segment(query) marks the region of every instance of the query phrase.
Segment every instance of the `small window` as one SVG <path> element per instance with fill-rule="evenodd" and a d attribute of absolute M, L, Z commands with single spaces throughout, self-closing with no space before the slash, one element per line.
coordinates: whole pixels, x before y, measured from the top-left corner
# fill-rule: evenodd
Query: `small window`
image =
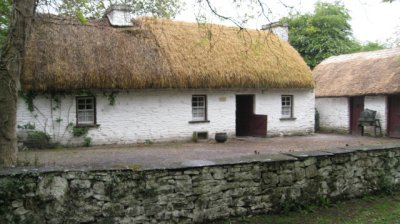
<path fill-rule="evenodd" d="M 84 125 L 82 126 L 88 125 L 88 126 L 97 124 L 96 123 L 96 116 L 95 101 L 95 97 L 91 96 L 87 96 L 89 97 L 77 97 L 76 100 L 76 108 L 77 114 L 76 112 L 77 120 L 77 125 Z"/>
<path fill-rule="evenodd" d="M 281 114 L 282 118 L 292 118 L 293 116 L 293 96 L 284 95 L 281 99 L 282 99 L 282 105 Z"/>
<path fill-rule="evenodd" d="M 207 116 L 206 105 L 207 104 L 205 95 L 193 95 L 192 98 L 192 120 L 195 121 L 205 121 L 207 120 Z"/>

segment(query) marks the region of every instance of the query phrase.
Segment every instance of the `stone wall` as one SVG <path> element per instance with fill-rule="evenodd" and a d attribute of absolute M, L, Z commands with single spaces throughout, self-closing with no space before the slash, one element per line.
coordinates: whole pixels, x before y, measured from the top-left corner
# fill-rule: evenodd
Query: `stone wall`
<path fill-rule="evenodd" d="M 347 149 L 339 149 L 289 154 L 291 155 L 259 155 L 244 157 L 237 161 L 222 160 L 215 165 L 198 167 L 182 167 L 147 170 L 116 170 L 20 172 L 12 171 L 0 171 L 0 223 L 177 223 L 193 223 L 233 216 L 272 213 L 301 204 L 313 203 L 328 198 L 335 200 L 356 197 L 400 182 L 400 146 L 387 147 L 371 147 Z"/>

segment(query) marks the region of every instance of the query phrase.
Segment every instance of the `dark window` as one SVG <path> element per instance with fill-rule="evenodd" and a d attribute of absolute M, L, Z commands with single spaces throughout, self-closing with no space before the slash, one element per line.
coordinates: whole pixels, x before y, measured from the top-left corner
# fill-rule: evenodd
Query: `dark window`
<path fill-rule="evenodd" d="M 192 120 L 195 121 L 203 121 L 207 120 L 207 103 L 206 96 L 204 95 L 193 95 L 192 98 Z"/>
<path fill-rule="evenodd" d="M 96 123 L 95 97 L 93 96 L 87 96 L 83 97 L 76 97 L 77 110 L 76 111 L 77 121 L 77 125 L 95 125 Z"/>
<path fill-rule="evenodd" d="M 292 118 L 293 116 L 293 96 L 287 95 L 283 95 L 281 98 L 282 105 L 281 114 L 282 118 Z"/>

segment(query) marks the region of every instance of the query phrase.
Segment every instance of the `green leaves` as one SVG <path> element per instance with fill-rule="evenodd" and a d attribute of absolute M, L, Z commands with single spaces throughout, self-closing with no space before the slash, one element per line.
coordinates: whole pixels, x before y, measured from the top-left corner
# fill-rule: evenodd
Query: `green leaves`
<path fill-rule="evenodd" d="M 333 3 L 317 2 L 313 14 L 296 14 L 282 20 L 289 24 L 289 41 L 295 49 L 296 48 L 303 57 L 308 65 L 313 68 L 323 60 L 331 56 L 355 52 L 359 51 L 380 49 L 384 48 L 383 45 L 376 43 L 364 46 L 353 39 L 351 26 L 349 22 L 351 18 L 347 10 L 342 3 L 338 2 Z"/>
<path fill-rule="evenodd" d="M 86 24 L 88 23 L 88 19 L 84 16 L 81 10 L 77 10 L 75 13 L 76 18 L 77 17 L 81 24 Z"/>
<path fill-rule="evenodd" d="M 84 24 L 88 22 L 86 18 L 90 17 L 97 18 L 101 18 L 104 14 L 107 8 L 111 5 L 120 4 L 124 4 L 131 8 L 133 13 L 138 16 L 147 15 L 166 18 L 172 18 L 180 11 L 181 7 L 181 0 L 60 0 L 61 3 L 56 10 L 57 12 L 61 14 L 70 16 L 74 16 L 80 20 Z"/>
<path fill-rule="evenodd" d="M 0 1 L 0 48 L 2 47 L 6 39 L 8 32 L 9 23 L 11 10 L 12 6 L 12 0 L 4 0 Z"/>

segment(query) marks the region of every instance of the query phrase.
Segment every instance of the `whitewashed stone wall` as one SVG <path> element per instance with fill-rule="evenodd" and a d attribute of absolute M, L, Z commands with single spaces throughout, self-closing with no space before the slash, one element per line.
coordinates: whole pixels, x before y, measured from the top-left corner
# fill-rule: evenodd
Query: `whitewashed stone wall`
<path fill-rule="evenodd" d="M 256 106 L 255 110 L 256 114 L 268 114 L 268 125 L 267 136 L 286 135 L 294 135 L 309 134 L 314 132 L 315 112 L 315 99 L 313 90 L 273 90 L 256 95 Z M 293 114 L 294 120 L 281 120 L 281 95 L 293 95 Z"/>
<path fill-rule="evenodd" d="M 350 112 L 349 97 L 334 97 L 332 98 L 316 98 L 316 107 L 320 115 L 320 126 L 322 130 L 328 131 L 332 130 L 342 132 L 349 132 L 350 127 Z M 386 96 L 364 96 L 364 108 L 374 110 L 378 112 L 376 116 L 380 121 L 383 135 L 387 134 L 386 133 L 387 125 L 387 103 Z M 366 133 L 373 135 L 374 133 L 373 127 L 366 127 L 365 132 Z"/>
<path fill-rule="evenodd" d="M 314 95 L 313 90 L 300 90 L 240 91 L 184 90 L 143 90 L 139 91 L 120 92 L 115 97 L 115 105 L 110 105 L 108 98 L 102 93 L 96 93 L 97 123 L 99 127 L 90 128 L 88 135 L 92 140 L 92 144 L 111 144 L 115 143 L 122 144 L 152 141 L 189 140 L 194 132 L 207 131 L 211 139 L 216 132 L 227 132 L 229 136 L 235 136 L 235 126 L 236 94 L 256 94 L 256 114 L 268 114 L 268 135 L 274 135 L 307 133 L 313 133 L 314 123 Z M 18 103 L 17 118 L 17 124 L 22 126 L 28 123 L 35 125 L 36 129 L 48 133 L 54 142 L 59 142 L 63 144 L 79 144 L 83 143 L 83 138 L 74 138 L 71 133 L 72 128 L 70 124 L 76 125 L 76 114 L 75 95 L 58 96 L 61 103 L 57 104 L 49 95 L 41 95 L 34 98 L 35 111 L 29 112 L 26 104 L 21 98 Z M 191 124 L 192 115 L 191 110 L 191 98 L 192 94 L 207 94 L 207 111 L 209 123 L 203 123 Z M 281 101 L 281 95 L 294 95 L 294 115 L 296 119 L 292 121 L 280 121 Z"/>
<path fill-rule="evenodd" d="M 387 117 L 388 113 L 387 111 L 386 96 L 366 96 L 364 100 L 364 107 L 365 109 L 369 109 L 377 111 L 376 118 L 380 120 L 381 125 L 382 129 L 382 133 L 385 135 L 386 134 L 387 126 Z M 371 134 L 375 133 L 374 132 L 373 127 L 368 127 L 370 128 L 366 128 L 365 132 Z"/>
<path fill-rule="evenodd" d="M 337 97 L 333 98 L 316 98 L 316 109 L 318 110 L 320 118 L 320 127 L 322 131 L 334 131 L 348 133 L 349 131 L 350 118 L 349 105 L 349 101 L 347 97 Z"/>

